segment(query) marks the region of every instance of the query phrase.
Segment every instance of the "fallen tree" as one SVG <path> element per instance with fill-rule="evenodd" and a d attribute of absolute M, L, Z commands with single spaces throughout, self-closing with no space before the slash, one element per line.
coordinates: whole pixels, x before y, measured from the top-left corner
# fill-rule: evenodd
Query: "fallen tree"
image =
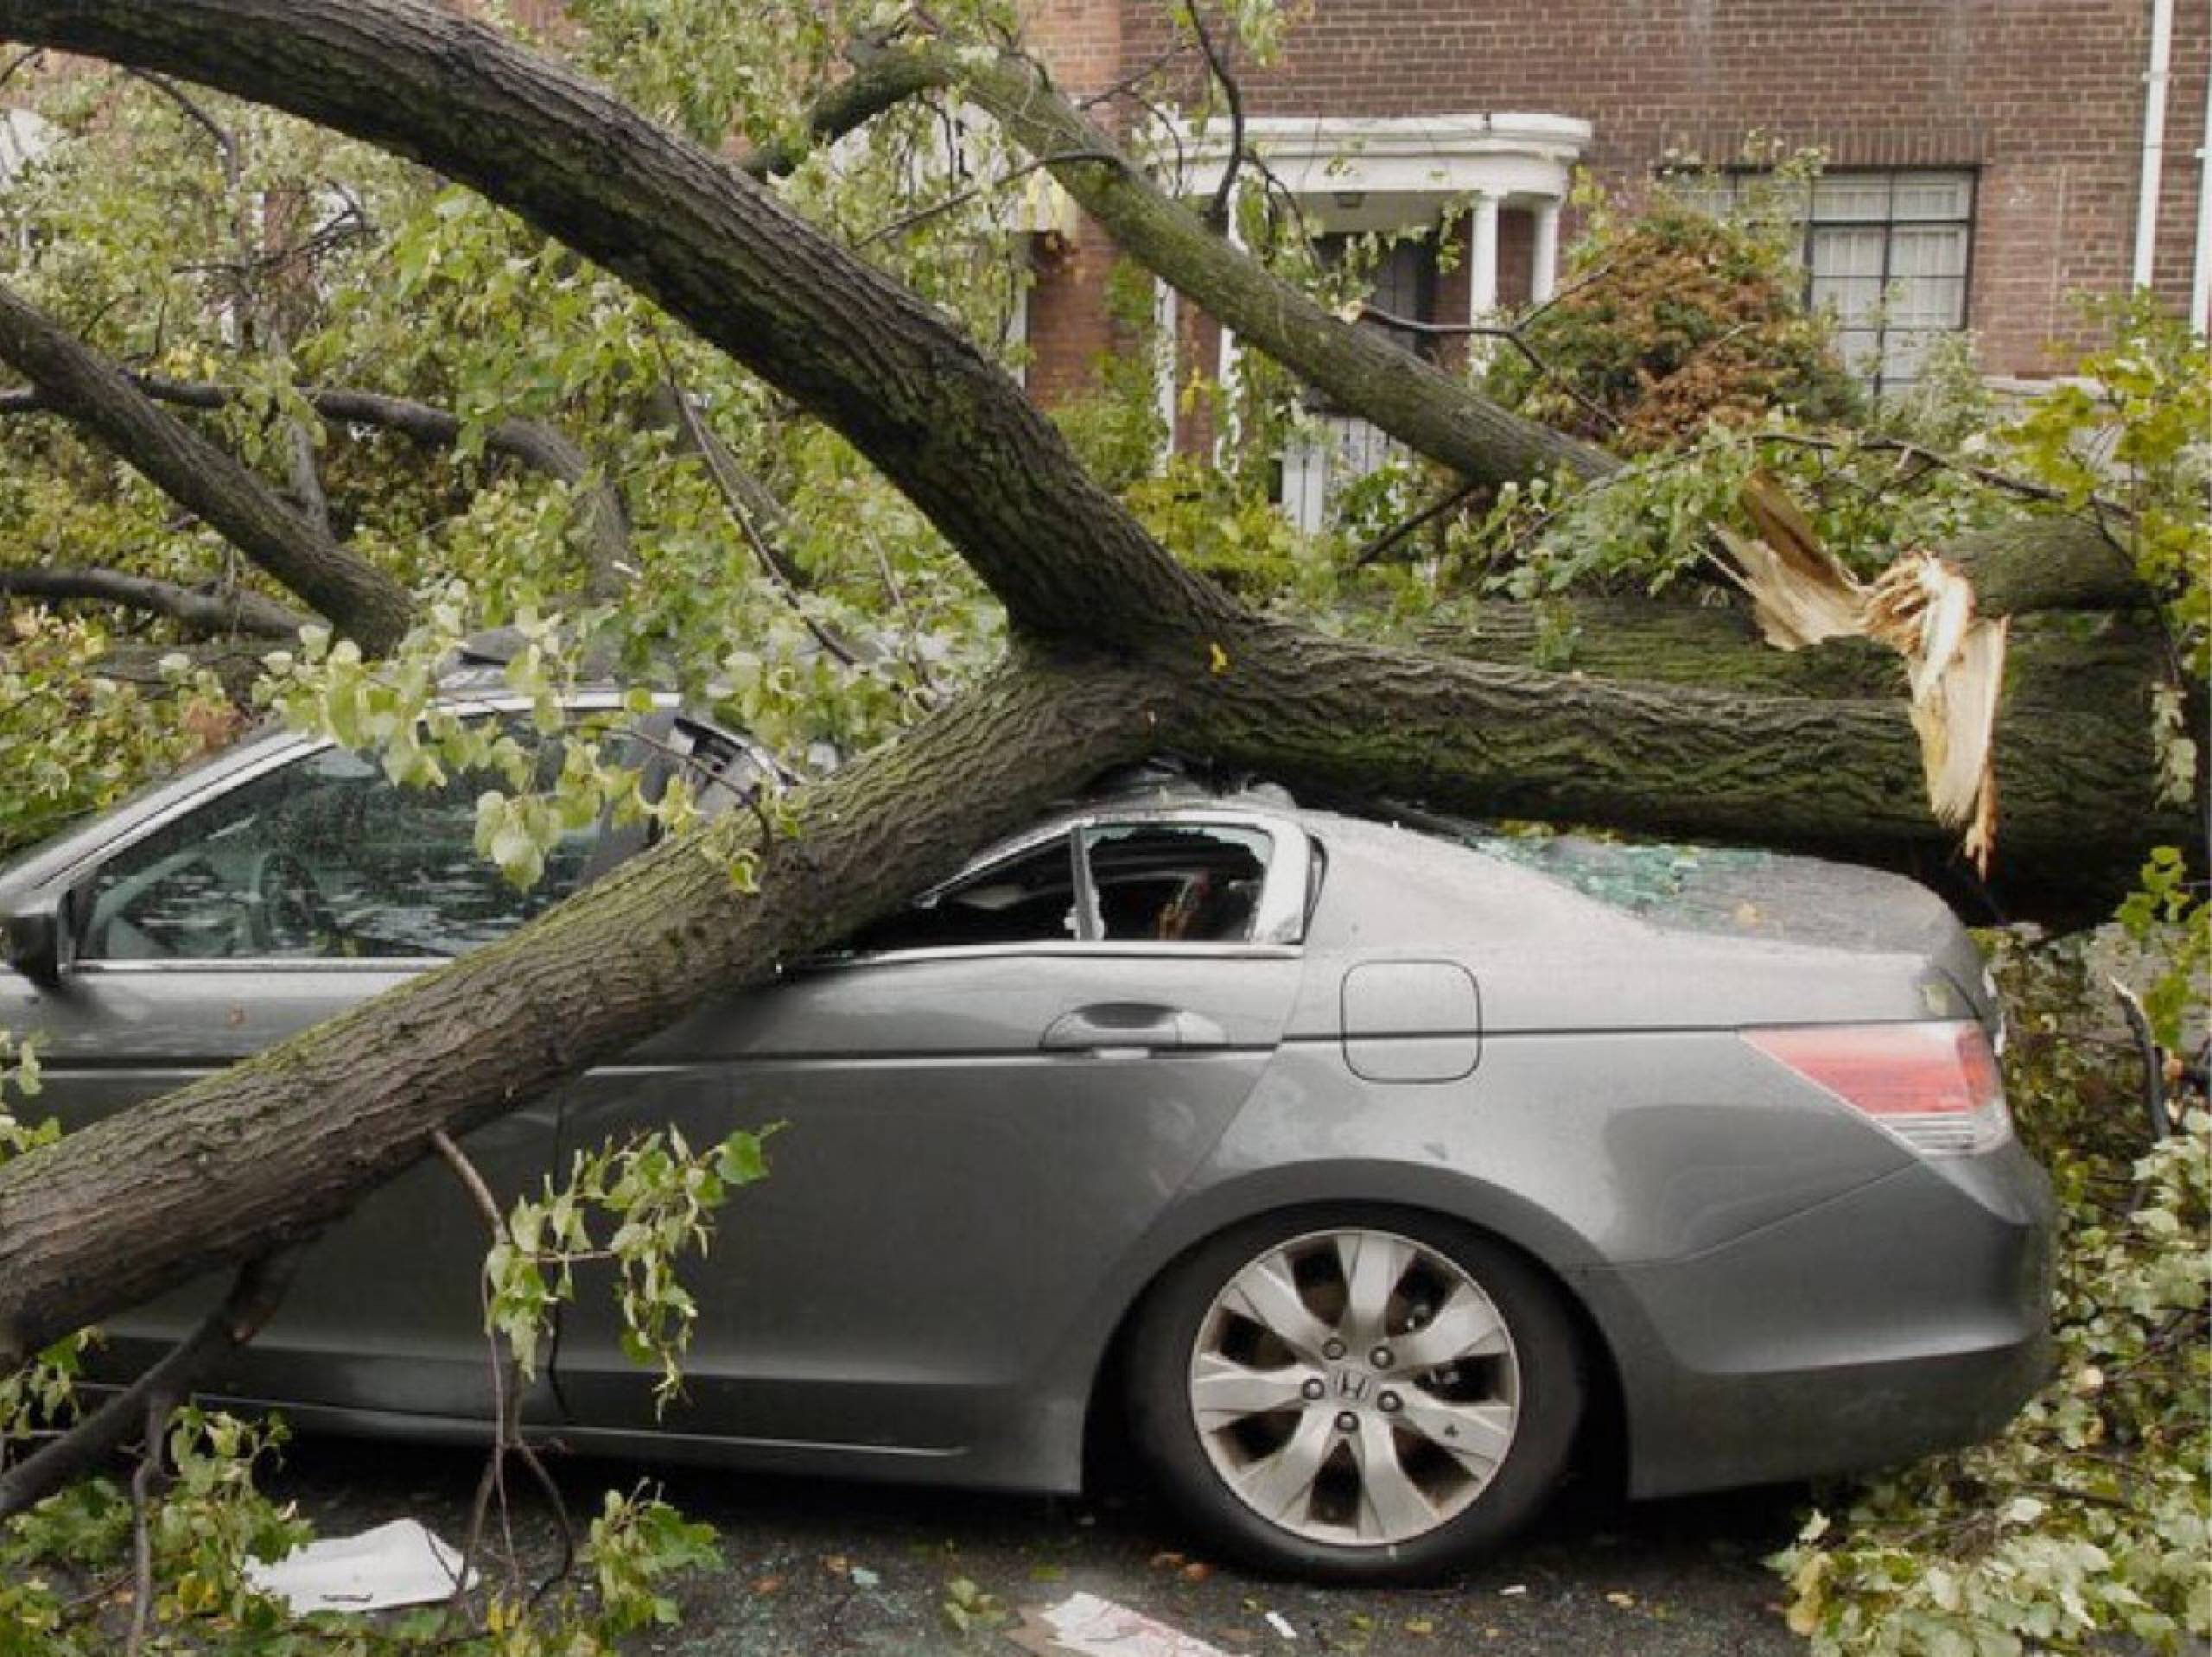
<path fill-rule="evenodd" d="M 1790 844 L 1945 847 L 1923 802 L 1918 745 L 1902 702 L 1682 684 L 1683 673 L 1616 679 L 1353 642 L 1253 611 L 1186 569 L 1077 465 L 1058 433 L 982 354 L 900 284 L 853 258 L 746 174 L 479 25 L 406 0 L 0 0 L 0 31 L 227 89 L 404 152 L 473 186 L 616 272 L 848 439 L 924 511 L 1002 603 L 1016 642 L 1004 669 L 900 739 L 790 801 L 798 833 L 768 843 L 742 812 L 648 854 L 517 934 L 254 1060 L 0 1168 L 0 1364 L 199 1272 L 306 1237 L 431 1146 L 629 1046 L 716 988 L 752 983 L 894 904 L 1111 762 L 1169 747 L 1300 781 L 1410 794 L 1481 809 Z M 2125 693 L 2068 727 L 2012 721 L 1998 745 L 2007 808 L 2000 854 L 2015 864 L 2131 859 L 2161 823 L 2147 724 Z M 1468 473 L 1501 479 L 1584 455 L 1437 378 L 1417 382 L 1449 420 Z M 2065 549 L 2096 531 L 2079 525 L 1997 542 L 1986 569 L 2032 543 L 2007 602 L 2029 608 L 2055 583 L 2082 591 Z M 70 409 L 137 463 L 146 450 L 145 392 L 113 376 L 74 392 Z M 1133 221 L 1158 205 L 1119 163 L 1084 162 L 1135 201 Z M 1353 332 L 1329 317 L 1291 312 L 1298 332 L 1335 346 Z M 1407 378 L 1410 360 L 1360 346 L 1351 368 Z M 734 892 L 727 870 L 745 852 L 761 859 L 758 896 Z M 1326 356 L 1247 334 L 1318 380 Z M 1207 304 L 1218 258 L 1188 279 Z M 1177 256 L 1203 252 L 1175 223 Z"/>

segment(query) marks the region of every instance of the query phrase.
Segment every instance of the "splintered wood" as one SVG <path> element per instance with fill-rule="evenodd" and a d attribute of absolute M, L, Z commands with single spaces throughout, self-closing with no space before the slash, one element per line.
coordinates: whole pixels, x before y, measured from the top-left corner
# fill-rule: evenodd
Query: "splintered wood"
<path fill-rule="evenodd" d="M 1960 570 L 1928 551 L 1901 555 L 1872 585 L 1859 582 L 1821 544 L 1808 521 L 1776 479 L 1756 472 L 1746 483 L 1741 499 L 1758 532 L 1748 536 L 1724 528 L 1718 534 L 1732 561 L 1722 567 L 1752 600 L 1755 619 L 1768 644 L 1791 651 L 1837 637 L 1866 636 L 1897 651 L 1909 667 L 1912 721 L 1920 740 L 1928 799 L 1936 818 L 1948 827 L 1965 827 L 1964 852 L 1986 873 L 1995 838 L 1997 792 L 1993 771 L 1993 737 L 2006 650 L 2006 623 L 1978 616 L 1972 584 Z"/>

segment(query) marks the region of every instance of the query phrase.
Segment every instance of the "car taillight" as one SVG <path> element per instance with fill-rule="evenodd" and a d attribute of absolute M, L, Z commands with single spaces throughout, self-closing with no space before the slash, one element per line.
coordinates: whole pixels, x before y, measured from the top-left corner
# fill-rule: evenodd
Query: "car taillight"
<path fill-rule="evenodd" d="M 1997 1062 L 1980 1025 L 1971 1023 L 1901 1023 L 1755 1029 L 1743 1032 L 1744 1038 L 1758 1050 L 1824 1089 L 1925 1155 L 1965 1154 L 1986 1151 L 2002 1144 L 2012 1133 Z"/>

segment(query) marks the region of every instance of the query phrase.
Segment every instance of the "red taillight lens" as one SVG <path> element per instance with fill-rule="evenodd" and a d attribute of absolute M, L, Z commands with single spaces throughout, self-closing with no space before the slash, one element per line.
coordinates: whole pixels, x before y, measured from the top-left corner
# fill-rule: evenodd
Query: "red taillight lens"
<path fill-rule="evenodd" d="M 1866 1115 L 1917 1150 L 1929 1154 L 1962 1154 L 1988 1150 L 2004 1142 L 2011 1132 L 1998 1065 L 1981 1027 L 1973 1023 L 1910 1023 L 1757 1029 L 1742 1032 L 1751 1045 Z"/>

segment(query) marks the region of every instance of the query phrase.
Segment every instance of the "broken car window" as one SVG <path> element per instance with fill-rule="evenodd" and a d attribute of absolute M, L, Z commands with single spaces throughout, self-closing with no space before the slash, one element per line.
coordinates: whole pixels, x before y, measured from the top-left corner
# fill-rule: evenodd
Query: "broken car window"
<path fill-rule="evenodd" d="M 1266 831 L 1240 826 L 1179 823 L 1141 823 L 1095 828 L 1085 831 L 1084 844 L 1105 940 L 1236 943 L 1250 940 L 1273 841 Z"/>
<path fill-rule="evenodd" d="M 1082 936 L 1075 893 L 1071 841 L 1064 834 L 935 893 L 859 932 L 840 954 L 864 954 L 896 950 L 1066 941 Z"/>

